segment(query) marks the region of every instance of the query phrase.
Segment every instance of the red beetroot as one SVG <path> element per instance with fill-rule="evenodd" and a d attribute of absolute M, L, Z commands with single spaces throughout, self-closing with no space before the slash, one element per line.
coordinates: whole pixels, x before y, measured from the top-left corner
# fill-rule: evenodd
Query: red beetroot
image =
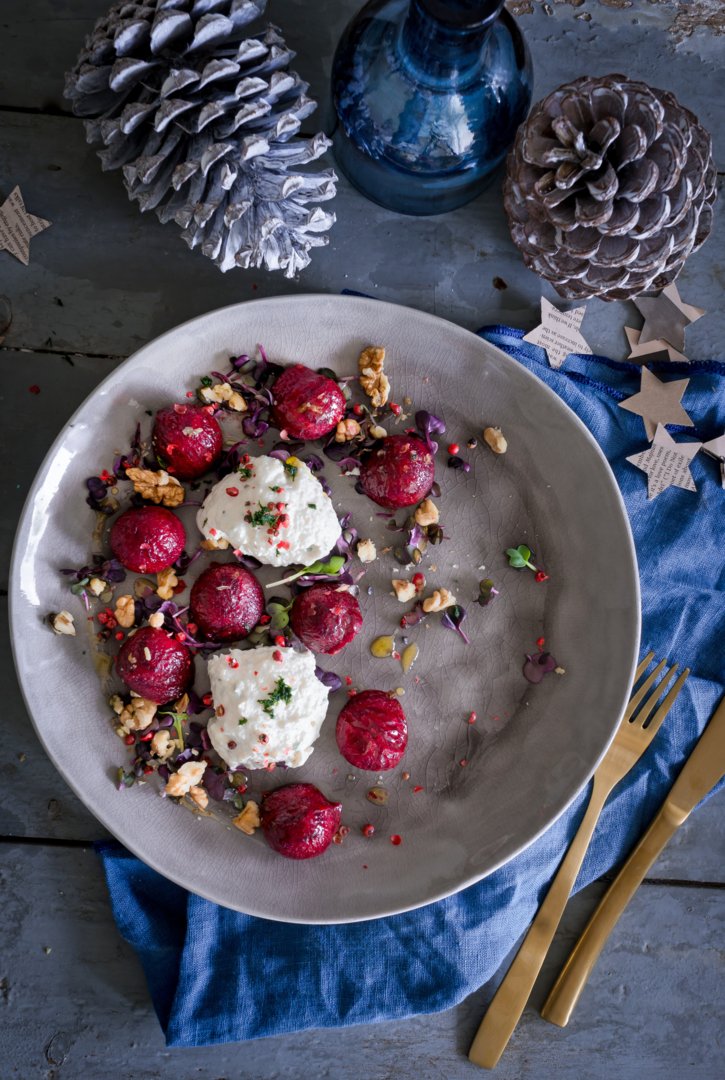
<path fill-rule="evenodd" d="M 262 830 L 269 845 L 280 854 L 292 859 L 305 859 L 319 856 L 327 849 L 340 825 L 342 809 L 342 804 L 330 802 L 314 785 L 305 783 L 293 783 L 265 793 L 262 798 L 260 814 Z"/>
<path fill-rule="evenodd" d="M 130 689 L 144 698 L 159 703 L 165 703 L 180 696 L 188 685 L 192 672 L 192 659 L 189 651 L 160 628 L 147 626 L 140 629 L 125 641 L 119 652 L 116 663 L 118 673 Z"/>
<path fill-rule="evenodd" d="M 253 574 L 243 567 L 233 564 L 213 564 L 199 576 L 192 588 L 190 596 L 190 606 L 191 620 L 198 626 L 201 636 L 217 642 L 225 642 L 245 638 L 256 625 L 264 610 L 264 595 L 261 585 Z"/>
<path fill-rule="evenodd" d="M 153 429 L 153 447 L 168 471 L 180 479 L 192 480 L 200 477 L 211 469 L 221 455 L 223 442 L 222 430 L 216 419 L 202 406 L 187 404 L 175 404 L 157 412 Z"/>
<path fill-rule="evenodd" d="M 168 509 L 155 506 L 143 506 L 125 511 L 115 521 L 110 532 L 110 546 L 115 556 L 125 568 L 138 573 L 156 573 L 171 566 L 182 554 L 186 540 L 184 527 L 178 518 Z"/>
<path fill-rule="evenodd" d="M 307 588 L 294 599 L 290 614 L 290 623 L 295 634 L 311 652 L 331 655 L 336 654 L 355 637 L 362 627 L 363 619 L 358 601 L 350 592 L 339 590 L 335 585 L 322 583 Z"/>
<path fill-rule="evenodd" d="M 412 505 L 423 499 L 429 492 L 434 480 L 434 459 L 424 441 L 416 436 L 400 434 L 384 438 L 379 447 L 373 449 L 361 466 L 360 483 L 365 494 L 381 506 L 392 509 Z"/>
<path fill-rule="evenodd" d="M 295 364 L 285 369 L 277 378 L 272 388 L 274 400 L 274 417 L 277 424 L 293 438 L 308 440 L 316 439 L 331 432 L 343 417 L 346 406 L 345 398 L 339 387 L 332 379 L 319 374 L 300 364 Z"/>
<path fill-rule="evenodd" d="M 337 744 L 343 757 L 356 768 L 379 771 L 393 768 L 400 762 L 407 745 L 407 725 L 405 715 L 398 700 L 379 690 L 366 690 L 354 695 L 342 710 L 337 720 L 336 733 Z"/>

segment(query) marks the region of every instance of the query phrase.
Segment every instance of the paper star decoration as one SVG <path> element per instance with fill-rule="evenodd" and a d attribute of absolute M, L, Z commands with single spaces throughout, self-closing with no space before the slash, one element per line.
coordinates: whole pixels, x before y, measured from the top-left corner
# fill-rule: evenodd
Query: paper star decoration
<path fill-rule="evenodd" d="M 719 462 L 721 486 L 725 490 L 725 432 L 718 437 L 703 444 L 702 448 L 705 453 Z"/>
<path fill-rule="evenodd" d="M 523 340 L 543 347 L 546 351 L 550 366 L 559 369 L 567 356 L 573 353 L 590 355 L 592 351 L 579 331 L 586 309 L 585 305 L 563 313 L 542 295 L 541 300 L 541 324 L 524 336 Z"/>
<path fill-rule="evenodd" d="M 650 362 L 655 360 L 689 362 L 687 357 L 675 349 L 664 340 L 656 340 L 646 343 L 641 343 L 641 331 L 625 326 L 624 330 L 628 340 L 630 352 L 626 359 L 641 363 Z"/>
<path fill-rule="evenodd" d="M 29 247 L 31 238 L 50 226 L 51 222 L 30 214 L 26 210 L 20 189 L 17 185 L 6 200 L 0 207 L 0 251 L 7 250 L 26 266 L 29 262 Z"/>
<path fill-rule="evenodd" d="M 658 424 L 676 424 L 684 426 L 693 426 L 693 421 L 680 403 L 682 397 L 689 383 L 689 379 L 662 382 L 644 366 L 641 373 L 641 385 L 638 393 L 620 403 L 620 407 L 642 417 L 647 435 L 650 441 L 654 438 L 656 428 Z"/>
<path fill-rule="evenodd" d="M 669 487 L 674 486 L 693 491 L 697 490 L 690 471 L 690 463 L 701 447 L 701 443 L 677 443 L 660 423 L 656 430 L 651 448 L 625 459 L 647 474 L 648 499 L 653 499 Z"/>
<path fill-rule="evenodd" d="M 684 332 L 686 326 L 702 317 L 706 313 L 703 309 L 684 303 L 681 299 L 675 283 L 668 285 L 657 297 L 642 297 L 634 298 L 634 303 L 645 319 L 640 338 L 640 343 L 664 340 L 680 352 L 684 349 L 685 339 Z"/>

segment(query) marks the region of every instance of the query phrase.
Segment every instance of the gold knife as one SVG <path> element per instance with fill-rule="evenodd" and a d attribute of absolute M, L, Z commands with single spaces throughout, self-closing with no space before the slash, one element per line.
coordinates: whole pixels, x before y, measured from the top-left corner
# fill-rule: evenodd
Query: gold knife
<path fill-rule="evenodd" d="M 598 905 L 549 994 L 541 1012 L 543 1019 L 561 1027 L 566 1026 L 581 993 L 608 937 L 623 911 L 666 844 L 697 804 L 725 774 L 725 698 L 723 698 L 699 739 L 656 816 Z"/>

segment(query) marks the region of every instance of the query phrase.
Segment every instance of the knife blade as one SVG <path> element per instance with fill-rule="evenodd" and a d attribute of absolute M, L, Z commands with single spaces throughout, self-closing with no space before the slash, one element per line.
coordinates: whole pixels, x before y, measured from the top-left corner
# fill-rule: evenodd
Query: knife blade
<path fill-rule="evenodd" d="M 621 869 L 595 910 L 548 996 L 540 1014 L 544 1019 L 562 1028 L 566 1025 L 593 968 L 611 932 L 631 898 L 671 837 L 686 819 L 697 804 L 725 774 L 725 698 L 723 698 L 686 761 L 653 821 Z"/>

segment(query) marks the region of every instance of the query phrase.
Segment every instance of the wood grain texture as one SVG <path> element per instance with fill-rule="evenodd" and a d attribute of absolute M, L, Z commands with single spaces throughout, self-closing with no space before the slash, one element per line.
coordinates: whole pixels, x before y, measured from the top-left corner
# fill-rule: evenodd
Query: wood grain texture
<path fill-rule="evenodd" d="M 407 218 L 373 205 L 342 180 L 333 205 L 338 218 L 327 247 L 314 252 L 312 265 L 296 280 L 256 271 L 234 270 L 223 276 L 208 259 L 186 248 L 173 225 L 162 225 L 151 215 L 141 215 L 127 198 L 119 177 L 102 173 L 76 119 L 11 113 L 0 114 L 0 194 L 20 182 L 28 209 L 53 221 L 52 227 L 31 242 L 31 264 L 26 268 L 5 255 L 0 263 L 0 292 L 12 302 L 14 317 L 4 343 L 9 346 L 75 351 L 95 355 L 128 355 L 148 340 L 195 315 L 242 300 L 271 295 L 352 290 L 435 313 L 471 329 L 500 322 L 531 329 L 537 323 L 541 292 L 561 304 L 553 289 L 524 268 L 508 234 L 497 183 L 467 207 L 441 217 Z M 690 259 L 678 282 L 683 299 L 708 309 L 708 315 L 688 329 L 687 354 L 698 359 L 718 356 L 725 333 L 725 307 L 718 302 L 725 231 L 725 215 L 718 215 L 711 239 Z M 627 353 L 624 325 L 640 326 L 642 321 L 633 304 L 591 300 L 581 329 L 593 350 L 623 360 Z"/>
<path fill-rule="evenodd" d="M 140 966 L 112 923 L 99 864 L 92 852 L 13 846 L 5 849 L 0 875 L 5 916 L 16 931 L 5 944 L 0 972 L 0 1008 L 3 1021 L 3 1079 L 26 1080 L 34 1076 L 62 1080 L 177 1079 L 196 1076 L 240 1080 L 298 1080 L 301 1075 L 343 1080 L 387 1080 L 409 1076 L 421 1080 L 464 1080 L 482 1075 L 463 1056 L 493 987 L 484 987 L 452 1011 L 405 1021 L 337 1030 L 311 1031 L 228 1046 L 168 1051 L 150 1005 Z M 530 1006 L 495 1074 L 503 1080 L 612 1080 L 714 1080 L 723 1050 L 720 1001 L 722 960 L 718 948 L 725 920 L 725 891 L 647 885 L 621 922 L 569 1028 L 562 1032 L 543 1023 Z M 570 904 L 560 935 L 534 992 L 533 1005 L 540 1005 L 551 978 L 602 890 L 597 884 Z"/>

